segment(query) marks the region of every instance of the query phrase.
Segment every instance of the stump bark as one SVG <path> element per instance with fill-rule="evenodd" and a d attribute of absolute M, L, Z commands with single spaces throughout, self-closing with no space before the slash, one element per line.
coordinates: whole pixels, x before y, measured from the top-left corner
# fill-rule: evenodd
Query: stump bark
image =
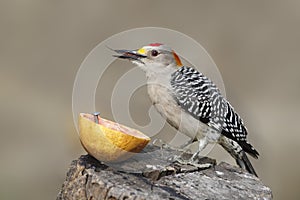
<path fill-rule="evenodd" d="M 146 170 L 142 172 L 124 172 L 117 170 L 102 163 L 89 155 L 83 155 L 76 160 L 72 161 L 71 165 L 67 173 L 66 179 L 57 197 L 57 200 L 74 199 L 100 200 L 104 199 L 117 200 L 122 199 L 131 200 L 154 199 L 152 200 L 163 199 L 177 200 L 200 199 L 216 199 L 220 200 L 225 199 L 272 199 L 272 193 L 269 187 L 265 186 L 258 178 L 237 167 L 228 164 L 223 162 L 217 165 L 215 160 L 206 157 L 199 159 L 198 165 L 174 163 L 168 165 L 162 166 L 158 164 L 152 165 L 151 169 Z M 152 163 L 148 159 L 147 162 Z"/>

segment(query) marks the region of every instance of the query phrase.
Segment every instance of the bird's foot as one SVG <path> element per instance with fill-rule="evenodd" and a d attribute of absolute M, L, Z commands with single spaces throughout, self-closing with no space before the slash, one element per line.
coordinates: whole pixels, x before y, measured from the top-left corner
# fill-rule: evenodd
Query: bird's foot
<path fill-rule="evenodd" d="M 173 160 L 171 160 L 175 163 L 179 163 L 181 165 L 186 165 L 193 166 L 199 169 L 205 169 L 214 166 L 215 162 L 215 160 L 210 159 L 206 157 L 201 157 L 200 158 L 199 153 L 196 152 L 196 153 L 192 155 L 190 152 L 185 152 L 179 155 L 173 156 Z"/>

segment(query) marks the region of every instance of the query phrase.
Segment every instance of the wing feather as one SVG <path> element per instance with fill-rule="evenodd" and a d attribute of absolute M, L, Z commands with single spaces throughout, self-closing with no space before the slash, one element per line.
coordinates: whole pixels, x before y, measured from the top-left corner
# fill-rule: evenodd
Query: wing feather
<path fill-rule="evenodd" d="M 225 136 L 239 143 L 245 151 L 251 154 L 252 156 L 257 157 L 258 153 L 246 140 L 247 134 L 247 130 L 240 116 L 235 112 L 233 107 L 229 103 L 222 95 L 220 91 L 214 83 L 208 78 L 193 68 L 183 66 L 171 75 L 171 86 L 174 98 L 181 107 L 195 118 L 206 124 L 210 127 L 218 131 Z"/>

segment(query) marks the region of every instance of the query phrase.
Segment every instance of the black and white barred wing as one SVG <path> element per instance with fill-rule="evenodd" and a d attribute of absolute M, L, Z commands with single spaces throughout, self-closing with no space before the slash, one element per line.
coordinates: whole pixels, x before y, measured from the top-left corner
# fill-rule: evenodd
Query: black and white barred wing
<path fill-rule="evenodd" d="M 171 75 L 171 86 L 174 97 L 178 104 L 187 112 L 197 119 L 218 131 L 225 136 L 239 143 L 245 151 L 256 157 L 258 154 L 246 140 L 247 132 L 242 120 L 233 108 L 221 94 L 216 85 L 204 75 L 193 68 L 187 67 L 181 67 Z"/>
<path fill-rule="evenodd" d="M 172 74 L 171 81 L 171 85 L 173 92 L 174 97 L 179 105 L 187 112 L 197 119 L 211 127 L 221 132 L 227 106 L 223 99 L 219 90 L 214 83 L 201 73 L 192 68 L 186 67 L 182 67 Z"/>

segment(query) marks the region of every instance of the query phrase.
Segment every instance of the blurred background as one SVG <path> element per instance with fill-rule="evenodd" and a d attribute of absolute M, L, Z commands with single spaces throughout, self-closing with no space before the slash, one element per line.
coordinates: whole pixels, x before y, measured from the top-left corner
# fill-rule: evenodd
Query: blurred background
<path fill-rule="evenodd" d="M 0 92 L 1 97 L 0 112 L 0 124 L 1 128 L 0 151 L 1 168 L 0 173 L 0 199 L 54 199 L 64 181 L 69 164 L 83 153 L 73 121 L 72 110 L 72 90 L 75 77 L 80 65 L 89 52 L 99 43 L 112 35 L 132 28 L 150 26 L 164 27 L 179 31 L 195 39 L 206 49 L 218 66 L 223 78 L 228 99 L 243 118 L 250 132 L 249 141 L 257 148 L 261 155 L 259 160 L 251 160 L 262 181 L 271 188 L 275 199 L 298 199 L 300 195 L 300 159 L 298 153 L 300 136 L 298 128 L 300 107 L 300 25 L 300 1 L 294 1 L 213 1 L 177 1 L 173 0 L 159 1 L 88 1 L 76 0 L 50 1 L 26 0 L 0 0 Z M 110 101 L 113 84 L 121 75 L 132 68 L 129 64 L 121 68 L 116 67 L 124 62 L 116 61 L 107 71 L 99 83 L 102 87 L 97 92 L 97 107 L 107 119 L 112 119 Z M 150 121 L 146 115 L 150 104 L 146 94 L 146 88 L 142 87 L 133 96 L 130 105 L 130 109 L 137 124 L 146 124 Z M 216 158 L 220 161 L 235 163 L 226 152 L 219 147 L 215 147 L 209 156 Z M 162 131 L 166 131 L 171 128 L 166 126 Z"/>

